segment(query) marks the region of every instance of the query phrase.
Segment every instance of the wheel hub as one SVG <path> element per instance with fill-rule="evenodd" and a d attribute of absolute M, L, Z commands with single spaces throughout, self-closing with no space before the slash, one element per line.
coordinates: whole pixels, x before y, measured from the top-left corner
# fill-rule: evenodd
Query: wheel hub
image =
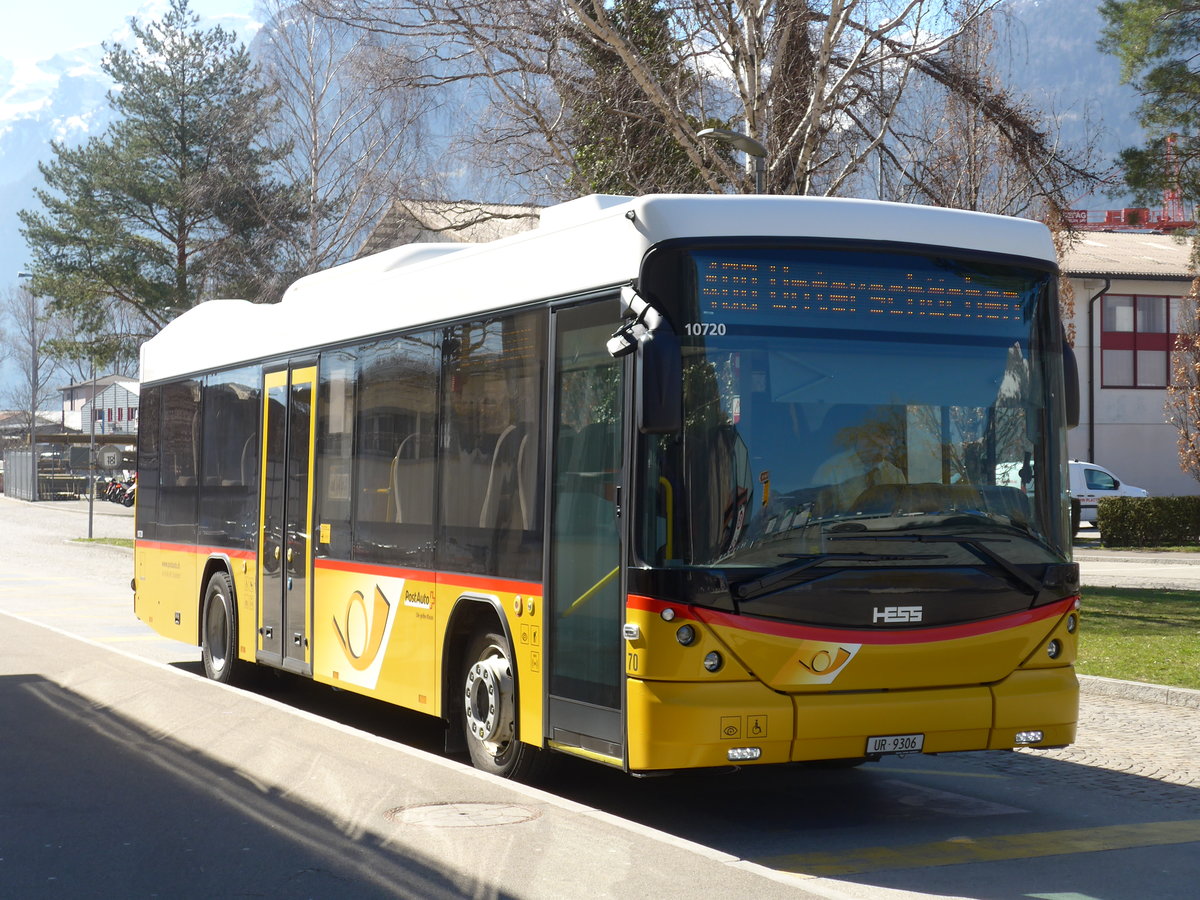
<path fill-rule="evenodd" d="M 497 755 L 502 747 L 512 736 L 513 730 L 511 668 L 506 658 L 499 655 L 490 655 L 479 660 L 469 669 L 466 681 L 465 700 L 467 725 L 473 738 L 484 744 L 492 755 Z"/>

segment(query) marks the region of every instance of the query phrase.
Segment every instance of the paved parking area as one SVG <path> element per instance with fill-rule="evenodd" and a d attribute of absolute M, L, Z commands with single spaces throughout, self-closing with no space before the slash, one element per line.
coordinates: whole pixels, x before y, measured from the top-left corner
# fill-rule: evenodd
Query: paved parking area
<path fill-rule="evenodd" d="M 1083 676 L 1080 724 L 1076 743 L 1060 751 L 1023 751 L 1043 754 L 1066 761 L 1129 775 L 1137 775 L 1167 784 L 1200 788 L 1200 691 L 1138 685 L 1106 679 Z M 1170 792 L 1175 799 L 1181 796 L 1178 792 Z M 1200 806 L 1200 796 L 1192 801 Z"/>

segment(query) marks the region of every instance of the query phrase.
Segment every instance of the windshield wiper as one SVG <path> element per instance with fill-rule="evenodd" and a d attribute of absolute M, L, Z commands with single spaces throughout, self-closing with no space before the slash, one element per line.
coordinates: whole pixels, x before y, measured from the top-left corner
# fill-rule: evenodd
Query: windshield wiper
<path fill-rule="evenodd" d="M 791 580 L 801 573 L 828 561 L 897 561 L 919 559 L 942 559 L 944 555 L 933 556 L 906 554 L 876 554 L 861 552 L 857 553 L 838 553 L 811 555 L 793 554 L 778 554 L 782 557 L 791 558 L 796 562 L 782 564 L 761 577 L 729 584 L 730 591 L 735 598 L 740 600 L 749 599 L 762 594 L 783 583 Z M 832 569 L 815 574 L 825 575 L 837 570 Z"/>
<path fill-rule="evenodd" d="M 966 537 L 946 535 L 904 534 L 873 534 L 871 535 L 838 535 L 838 541 L 863 540 L 920 543 L 951 543 L 959 545 L 985 563 L 1001 571 L 1036 598 L 1044 587 L 1043 583 L 984 545 L 988 542 L 1009 543 L 1009 538 Z"/>

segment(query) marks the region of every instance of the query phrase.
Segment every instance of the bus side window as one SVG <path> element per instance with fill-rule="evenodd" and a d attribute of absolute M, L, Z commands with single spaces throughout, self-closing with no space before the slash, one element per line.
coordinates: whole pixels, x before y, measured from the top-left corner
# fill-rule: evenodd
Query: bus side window
<path fill-rule="evenodd" d="M 440 507 L 442 525 L 438 543 L 438 568 L 537 581 L 541 571 L 542 457 L 541 424 L 547 343 L 544 312 L 473 321 L 447 330 L 445 338 L 443 436 L 440 458 L 442 494 Z"/>
<path fill-rule="evenodd" d="M 254 526 L 258 513 L 259 457 L 262 372 L 260 367 L 254 366 L 205 377 L 202 416 L 202 475 L 200 479 L 199 524 L 203 540 L 216 546 L 252 549 L 256 546 L 257 536 Z"/>
<path fill-rule="evenodd" d="M 160 539 L 175 541 L 194 542 L 196 538 L 198 487 L 197 477 L 200 445 L 200 383 L 194 379 L 170 384 L 164 387 L 161 408 L 162 425 L 160 489 L 158 501 Z"/>
<path fill-rule="evenodd" d="M 151 540 L 157 538 L 158 503 L 161 457 L 160 449 L 161 417 L 161 399 L 164 389 L 160 386 L 142 386 L 140 398 L 140 420 L 138 426 L 138 500 L 136 510 L 136 532 L 140 538 Z"/>
<path fill-rule="evenodd" d="M 355 417 L 355 374 L 358 355 L 356 348 L 324 352 L 320 360 L 317 410 L 316 463 L 316 516 L 318 541 L 323 535 L 327 540 L 318 545 L 316 554 L 344 559 L 350 557 L 351 543 L 353 433 Z"/>
<path fill-rule="evenodd" d="M 429 548 L 433 542 L 433 501 L 435 486 L 432 457 L 421 455 L 421 448 L 435 448 L 440 337 L 435 331 L 406 336 L 384 338 L 362 348 L 358 358 L 353 557 L 367 561 L 422 567 L 430 565 Z"/>

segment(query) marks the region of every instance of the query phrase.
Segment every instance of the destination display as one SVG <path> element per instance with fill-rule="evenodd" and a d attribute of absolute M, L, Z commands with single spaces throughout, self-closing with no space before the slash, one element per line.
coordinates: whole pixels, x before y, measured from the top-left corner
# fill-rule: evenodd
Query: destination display
<path fill-rule="evenodd" d="M 1009 269 L 994 273 L 956 261 L 888 253 L 816 250 L 695 252 L 694 257 L 700 321 L 685 330 L 690 334 L 720 334 L 733 325 L 790 324 L 821 328 L 846 328 L 911 332 L 1020 334 L 1025 331 L 1046 275 Z"/>

